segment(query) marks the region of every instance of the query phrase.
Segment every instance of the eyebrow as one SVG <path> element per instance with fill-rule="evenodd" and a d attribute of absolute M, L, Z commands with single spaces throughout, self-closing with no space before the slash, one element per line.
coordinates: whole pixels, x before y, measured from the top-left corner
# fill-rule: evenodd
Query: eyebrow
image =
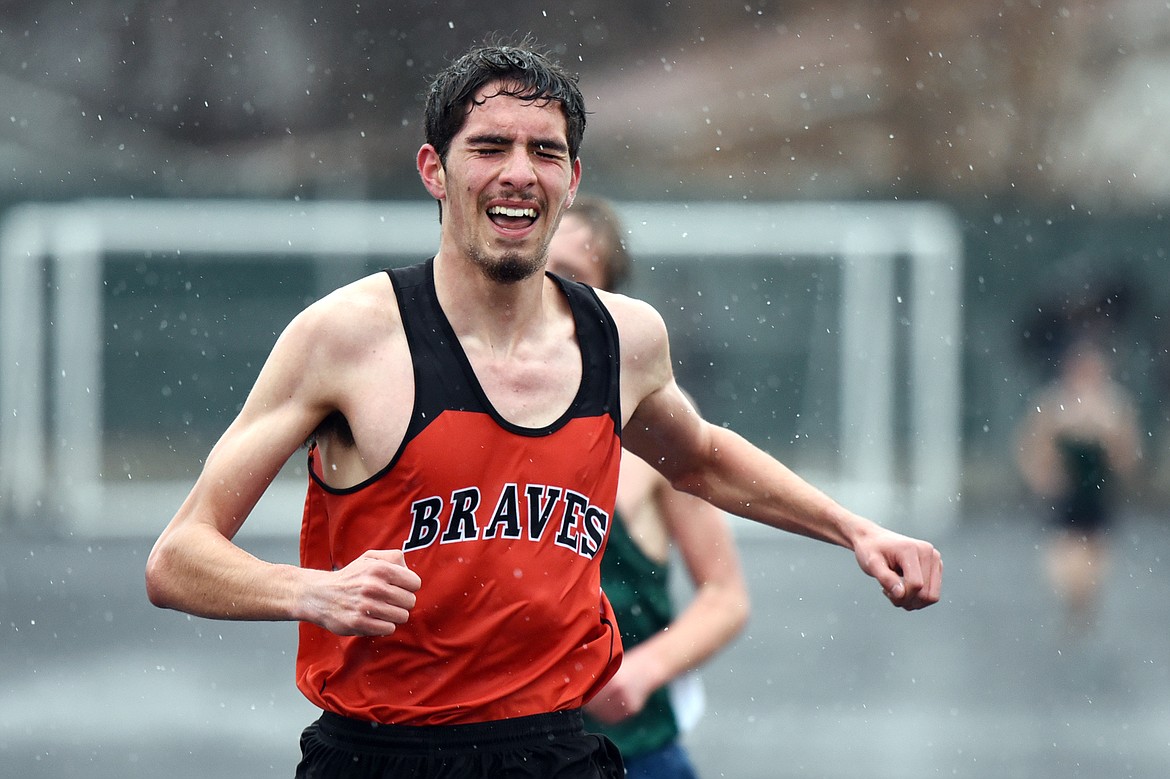
<path fill-rule="evenodd" d="M 505 136 L 484 133 L 468 137 L 466 142 L 472 146 L 480 146 L 484 145 L 495 146 L 503 146 L 512 144 L 512 139 Z M 537 138 L 529 142 L 528 147 L 537 148 L 550 151 L 564 153 L 568 153 L 568 146 L 565 142 L 555 139 L 546 138 L 542 139 Z"/>

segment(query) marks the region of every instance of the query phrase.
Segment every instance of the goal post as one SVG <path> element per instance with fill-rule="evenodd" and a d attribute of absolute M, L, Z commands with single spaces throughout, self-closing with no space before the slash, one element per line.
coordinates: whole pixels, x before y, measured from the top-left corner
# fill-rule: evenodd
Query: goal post
<path fill-rule="evenodd" d="M 952 211 L 935 203 L 698 203 L 630 203 L 622 211 L 638 267 L 671 258 L 693 264 L 718 264 L 734 288 L 748 279 L 735 268 L 749 257 L 787 266 L 802 260 L 835 268 L 839 274 L 840 294 L 817 307 L 834 309 L 827 318 L 836 322 L 837 459 L 828 470 L 788 459 L 784 444 L 770 449 L 844 503 L 904 531 L 929 532 L 958 518 L 961 474 L 962 236 Z M 768 348 L 761 348 L 757 359 L 769 360 Z M 739 430 L 750 438 L 759 430 Z"/>
<path fill-rule="evenodd" d="M 11 522 L 52 522 L 56 530 L 81 536 L 154 534 L 178 506 L 195 476 L 157 474 L 131 466 L 113 474 L 112 449 L 142 445 L 142 437 L 117 430 L 118 399 L 106 396 L 114 378 L 130 389 L 146 384 L 164 416 L 168 413 L 152 382 L 168 393 L 185 392 L 225 363 L 233 335 L 230 323 L 218 330 L 196 311 L 215 291 L 187 294 L 181 313 L 151 319 L 136 347 L 108 311 L 126 278 L 158 277 L 198 269 L 251 269 L 264 282 L 294 266 L 297 289 L 278 318 L 265 305 L 245 302 L 234 316 L 254 332 L 279 333 L 294 308 L 344 281 L 376 268 L 416 261 L 434 253 L 438 240 L 437 206 L 432 202 L 98 200 L 56 204 L 24 204 L 8 211 L 0 227 L 0 506 Z M 809 355 L 830 335 L 831 380 L 824 388 L 837 410 L 830 422 L 834 461 L 811 471 L 811 480 L 850 506 L 899 529 L 928 532 L 957 518 L 960 480 L 961 235 L 949 210 L 931 203 L 624 203 L 618 203 L 645 297 L 671 322 L 677 306 L 661 294 L 665 268 L 708 272 L 725 293 L 745 281 L 745 266 L 775 268 L 805 265 L 832 270 L 833 299 L 808 304 L 818 325 L 805 327 Z M 276 480 L 245 527 L 250 532 L 276 534 L 296 532 L 304 490 L 303 461 Z M 183 334 L 161 343 L 148 330 L 201 319 L 189 328 L 217 359 L 206 359 L 200 376 L 158 378 L 166 370 L 147 367 L 140 376 L 108 376 L 109 366 L 182 364 L 158 349 L 177 349 Z M 739 358 L 765 366 L 783 345 L 760 337 Z M 810 472 L 782 442 L 765 447 L 807 476 Z M 673 351 L 685 375 L 690 344 L 672 331 Z M 154 355 L 134 362 L 118 351 L 133 347 Z M 752 440 L 764 431 L 755 425 L 741 432 Z M 735 327 L 733 309 L 721 327 Z"/>

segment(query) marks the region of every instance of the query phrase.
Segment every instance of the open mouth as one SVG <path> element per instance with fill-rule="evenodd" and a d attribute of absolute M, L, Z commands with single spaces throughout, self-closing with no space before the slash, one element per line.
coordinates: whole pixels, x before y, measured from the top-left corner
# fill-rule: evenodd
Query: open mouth
<path fill-rule="evenodd" d="M 531 226 L 536 220 L 539 212 L 533 207 L 497 206 L 488 207 L 487 214 L 490 220 L 498 226 L 510 229 L 521 229 Z"/>

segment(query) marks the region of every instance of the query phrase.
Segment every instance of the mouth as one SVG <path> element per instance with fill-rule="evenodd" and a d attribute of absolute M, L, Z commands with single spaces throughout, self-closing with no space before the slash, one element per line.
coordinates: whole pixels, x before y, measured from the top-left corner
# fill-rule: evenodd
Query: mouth
<path fill-rule="evenodd" d="M 516 206 L 497 205 L 487 208 L 487 216 L 496 226 L 510 230 L 524 229 L 534 225 L 539 215 L 537 208 L 530 206 Z"/>

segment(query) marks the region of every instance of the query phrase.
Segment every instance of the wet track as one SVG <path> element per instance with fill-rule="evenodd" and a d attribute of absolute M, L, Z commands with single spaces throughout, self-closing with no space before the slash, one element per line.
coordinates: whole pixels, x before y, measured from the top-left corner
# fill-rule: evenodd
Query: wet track
<path fill-rule="evenodd" d="M 1115 561 L 1099 626 L 1089 635 L 1069 636 L 1041 575 L 1039 549 L 1045 537 L 1033 521 L 1013 518 L 969 519 L 935 540 L 945 553 L 945 601 L 927 611 L 909 614 L 893 610 L 845 552 L 806 540 L 753 530 L 740 536 L 754 602 L 746 634 L 704 671 L 708 712 L 687 740 L 704 777 L 817 777 L 821 779 L 921 777 L 1155 779 L 1170 773 L 1170 526 L 1154 518 L 1129 517 L 1115 530 Z M 0 532 L 0 777 L 114 779 L 292 776 L 300 730 L 315 714 L 292 687 L 294 625 L 212 622 L 152 608 L 143 594 L 142 570 L 150 539 L 78 542 L 38 539 Z M 295 539 L 248 539 L 244 545 L 267 559 L 293 560 Z"/>

